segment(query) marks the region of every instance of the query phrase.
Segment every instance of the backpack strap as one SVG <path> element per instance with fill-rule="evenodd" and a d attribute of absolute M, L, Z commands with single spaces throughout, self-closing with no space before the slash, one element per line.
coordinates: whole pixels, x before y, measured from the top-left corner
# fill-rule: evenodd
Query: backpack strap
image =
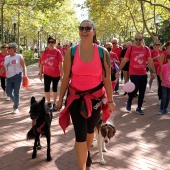
<path fill-rule="evenodd" d="M 104 58 L 103 47 L 102 47 L 98 45 L 98 47 L 100 58 L 102 65 L 102 66 L 104 73 L 105 78 L 106 76 L 106 70 L 104 64 Z"/>
<path fill-rule="evenodd" d="M 71 58 L 71 62 L 70 73 L 69 77 L 71 77 L 72 72 L 72 68 L 74 57 L 76 50 L 77 45 L 75 45 L 71 47 L 71 53 L 70 54 Z"/>

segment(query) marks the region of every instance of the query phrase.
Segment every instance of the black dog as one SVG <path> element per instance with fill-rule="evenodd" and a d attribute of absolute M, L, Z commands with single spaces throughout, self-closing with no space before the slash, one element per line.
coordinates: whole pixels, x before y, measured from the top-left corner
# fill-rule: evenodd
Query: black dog
<path fill-rule="evenodd" d="M 31 97 L 30 115 L 31 118 L 33 122 L 32 124 L 32 128 L 30 130 L 27 134 L 27 140 L 34 139 L 35 139 L 33 148 L 32 159 L 36 158 L 37 154 L 37 148 L 40 149 L 41 149 L 40 138 L 40 134 L 45 135 L 45 136 L 47 140 L 47 161 L 51 161 L 52 160 L 50 152 L 51 152 L 50 146 L 51 138 L 51 134 L 50 130 L 52 118 L 52 110 L 49 110 L 45 105 L 45 98 L 44 96 L 40 102 L 37 102 L 35 99 L 35 97 Z"/>

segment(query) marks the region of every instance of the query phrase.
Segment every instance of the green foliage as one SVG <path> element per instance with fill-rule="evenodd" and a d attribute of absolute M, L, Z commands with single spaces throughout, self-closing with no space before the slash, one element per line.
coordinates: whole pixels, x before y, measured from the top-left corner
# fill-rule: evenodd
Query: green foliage
<path fill-rule="evenodd" d="M 34 58 L 34 52 L 30 50 L 25 50 L 27 51 L 23 51 L 22 54 L 24 58 L 24 59 L 29 60 Z"/>

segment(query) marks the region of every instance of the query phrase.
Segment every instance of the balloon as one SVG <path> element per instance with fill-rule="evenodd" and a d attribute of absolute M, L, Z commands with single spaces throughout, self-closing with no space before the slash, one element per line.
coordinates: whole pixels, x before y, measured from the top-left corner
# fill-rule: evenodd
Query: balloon
<path fill-rule="evenodd" d="M 126 82 L 128 83 L 124 84 L 123 89 L 125 92 L 129 93 L 134 91 L 135 89 L 135 84 L 131 82 Z"/>

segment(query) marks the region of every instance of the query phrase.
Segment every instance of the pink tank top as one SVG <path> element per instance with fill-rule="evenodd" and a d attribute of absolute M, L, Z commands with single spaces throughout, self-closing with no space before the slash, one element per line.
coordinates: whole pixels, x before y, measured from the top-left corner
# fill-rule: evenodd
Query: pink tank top
<path fill-rule="evenodd" d="M 83 62 L 80 57 L 79 54 L 79 43 L 76 47 L 76 50 L 72 66 L 72 70 L 71 83 L 76 89 L 81 90 L 86 90 L 91 89 L 97 86 L 101 83 L 102 79 L 102 64 L 100 59 L 99 50 L 98 52 L 98 47 L 95 43 L 94 46 L 94 54 L 93 59 L 89 62 Z"/>

